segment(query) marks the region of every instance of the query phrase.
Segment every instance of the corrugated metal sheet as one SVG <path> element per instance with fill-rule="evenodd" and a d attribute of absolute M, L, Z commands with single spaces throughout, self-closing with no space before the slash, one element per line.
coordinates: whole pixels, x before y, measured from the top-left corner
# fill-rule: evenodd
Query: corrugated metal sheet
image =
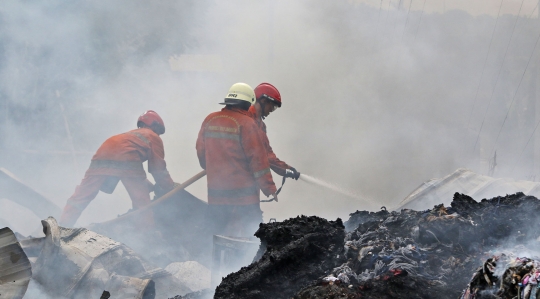
<path fill-rule="evenodd" d="M 54 218 L 50 217 L 42 222 L 46 236 L 34 268 L 34 279 L 42 285 L 49 295 L 64 298 L 99 298 L 104 289 L 111 293 L 111 298 L 128 299 L 142 299 L 145 294 L 155 292 L 155 298 L 167 298 L 185 294 L 192 291 L 169 273 L 147 262 L 128 247 L 123 244 L 84 228 L 72 229 L 60 227 Z"/>
<path fill-rule="evenodd" d="M 13 299 L 23 298 L 26 291 L 32 275 L 31 264 L 17 239 L 11 229 L 7 228 L 0 229 L 0 298 Z"/>
<path fill-rule="evenodd" d="M 430 208 L 441 203 L 447 206 L 452 202 L 453 196 L 456 192 L 468 195 L 478 201 L 484 198 L 491 198 L 508 194 L 513 194 L 517 192 L 522 192 L 527 195 L 531 195 L 540 198 L 540 182 L 520 181 L 509 178 L 495 178 L 479 174 L 467 169 L 458 169 L 453 173 L 443 178 L 437 179 L 432 179 L 422 184 L 404 199 L 400 204 L 397 209 L 408 208 L 418 210 L 422 210 Z"/>

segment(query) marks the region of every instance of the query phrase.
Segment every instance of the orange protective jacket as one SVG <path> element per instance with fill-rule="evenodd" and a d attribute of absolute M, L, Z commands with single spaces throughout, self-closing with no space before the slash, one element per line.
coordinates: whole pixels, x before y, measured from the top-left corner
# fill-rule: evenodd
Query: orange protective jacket
<path fill-rule="evenodd" d="M 260 117 L 257 117 L 256 111 L 254 106 L 251 106 L 249 110 L 257 125 L 258 126 L 260 135 L 266 149 L 270 166 L 271 169 L 279 175 L 284 176 L 286 172 L 286 170 L 292 168 L 287 163 L 279 159 L 273 151 L 268 138 L 267 133 L 266 125 Z"/>
<path fill-rule="evenodd" d="M 207 116 L 202 125 L 197 139 L 196 148 L 199 161 L 202 168 L 206 169 L 208 189 L 208 203 L 219 205 L 248 205 L 260 202 L 260 189 L 267 197 L 277 191 L 271 175 L 266 150 L 259 134 L 257 126 L 249 112 L 233 107 L 225 107 L 220 112 L 216 112 Z"/>
<path fill-rule="evenodd" d="M 121 177 L 146 177 L 146 173 L 143 167 L 142 163 L 148 160 L 148 170 L 153 176 L 158 186 L 165 190 L 169 190 L 173 188 L 174 184 L 167 170 L 164 158 L 164 149 L 162 139 L 154 132 L 148 128 L 140 128 L 128 132 L 110 137 L 102 144 L 93 157 L 89 168 L 85 175 L 103 175 Z"/>

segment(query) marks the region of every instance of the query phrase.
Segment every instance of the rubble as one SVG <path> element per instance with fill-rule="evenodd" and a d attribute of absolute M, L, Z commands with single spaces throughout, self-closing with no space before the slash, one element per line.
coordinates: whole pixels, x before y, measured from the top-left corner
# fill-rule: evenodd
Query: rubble
<path fill-rule="evenodd" d="M 357 228 L 361 224 L 363 224 L 367 222 L 376 221 L 389 214 L 386 207 L 382 207 L 379 212 L 361 211 L 357 211 L 351 214 L 349 219 L 344 223 L 345 229 L 348 232 L 352 231 Z"/>
<path fill-rule="evenodd" d="M 310 217 L 302 216 L 277 223 L 262 224 L 255 234 L 262 242 L 257 256 L 261 258 L 256 262 L 234 273 L 228 275 L 216 289 L 215 298 L 290 298 L 299 287 L 325 274 L 327 270 L 338 266 L 345 261 L 343 254 L 344 250 L 343 241 L 345 234 L 342 220 L 330 221 L 314 216 Z"/>
<path fill-rule="evenodd" d="M 540 245 L 540 200 L 520 193 L 478 201 L 456 192 L 450 205 L 439 204 L 428 210 L 420 211 L 409 209 L 391 211 L 383 207 L 377 212 L 355 211 L 343 225 L 342 220 L 330 221 L 314 216 L 301 216 L 281 222 L 262 224 L 255 235 L 261 240 L 260 248 L 252 264 L 226 276 L 216 290 L 209 288 L 208 280 L 212 247 L 210 237 L 204 236 L 203 223 L 206 204 L 184 190 L 173 199 L 153 207 L 157 231 L 142 232 L 133 229 L 137 216 L 131 213 L 107 222 L 92 225 L 92 230 L 60 228 L 52 217 L 43 222 L 46 237 L 23 240 L 21 244 L 34 270 L 34 279 L 50 297 L 76 297 L 82 294 L 96 298 L 109 292 L 112 298 L 165 298 L 176 295 L 175 299 L 240 298 L 458 298 L 468 299 L 489 298 L 514 298 L 521 290 L 526 298 L 525 287 L 533 293 L 538 257 L 534 249 Z M 447 189 L 433 183 L 413 194 L 425 199 L 429 189 L 435 193 Z M 162 267 L 168 266 L 166 271 L 152 265 L 134 251 Z M 49 273 L 60 273 L 61 279 Z M 64 272 L 56 271 L 60 264 Z M 107 235 L 110 239 L 91 230 Z"/>
<path fill-rule="evenodd" d="M 436 298 L 459 298 L 469 284 L 471 276 L 481 267 L 493 267 L 483 263 L 497 252 L 514 248 L 509 252 L 520 256 L 524 243 L 530 248 L 537 247 L 540 234 L 540 201 L 534 197 L 519 193 L 477 202 L 468 196 L 456 193 L 450 206 L 438 205 L 429 210 L 417 211 L 406 209 L 400 211 L 354 212 L 346 223 L 347 231 L 340 220 L 330 221 L 316 217 L 301 216 L 278 223 L 262 224 L 256 234 L 262 242 L 257 261 L 235 273 L 228 275 L 216 289 L 215 298 Z M 188 294 L 193 298 L 206 298 L 200 294 Z M 496 298 L 513 298 L 511 291 L 504 291 L 510 295 Z M 514 270 L 523 277 L 522 270 Z M 509 278 L 503 275 L 503 282 Z M 519 243 L 522 247 L 512 247 Z"/>
<path fill-rule="evenodd" d="M 540 278 L 540 261 L 537 257 L 536 259 L 515 256 L 513 252 L 496 255 L 486 260 L 482 266 L 477 269 L 472 278 L 469 284 L 464 290 L 460 299 L 477 299 L 500 298 L 516 298 L 531 299 L 540 298 L 539 282 Z M 523 251 L 525 248 L 515 248 L 519 251 Z"/>
<path fill-rule="evenodd" d="M 46 238 L 36 238 L 20 241 L 23 249 L 33 262 L 32 266 L 33 272 L 32 279 L 40 285 L 41 291 L 53 298 L 99 298 L 105 290 L 110 292 L 112 298 L 139 299 L 164 298 L 178 294 L 185 294 L 192 291 L 168 272 L 149 263 L 128 247 L 123 244 L 83 228 L 71 229 L 58 226 L 54 218 L 50 217 L 42 222 Z"/>

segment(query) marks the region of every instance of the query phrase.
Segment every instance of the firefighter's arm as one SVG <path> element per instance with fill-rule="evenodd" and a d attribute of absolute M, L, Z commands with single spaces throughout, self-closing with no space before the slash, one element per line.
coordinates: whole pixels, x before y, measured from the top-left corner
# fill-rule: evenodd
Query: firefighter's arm
<path fill-rule="evenodd" d="M 281 176 L 285 176 L 286 174 L 286 170 L 292 168 L 288 164 L 278 158 L 274 152 L 271 146 L 266 132 L 265 129 L 260 129 L 259 131 L 263 142 L 267 151 L 268 158 L 270 166 L 271 169 L 276 173 Z"/>
<path fill-rule="evenodd" d="M 285 176 L 286 172 L 286 170 L 292 168 L 288 164 L 278 158 L 275 154 L 269 144 L 268 146 L 268 158 L 271 169 L 279 175 L 281 176 Z"/>
<path fill-rule="evenodd" d="M 266 150 L 263 143 L 262 139 L 258 133 L 255 123 L 249 124 L 242 127 L 241 138 L 244 151 L 249 163 L 250 168 L 253 172 L 253 174 L 262 192 L 267 196 L 276 193 L 277 189 L 273 181 L 270 171 L 270 167 Z"/>
<path fill-rule="evenodd" d="M 200 130 L 198 136 L 196 143 L 196 151 L 200 166 L 204 169 L 206 169 L 206 157 L 205 152 L 206 152 L 205 148 L 204 131 L 206 120 L 202 125 Z"/>
<path fill-rule="evenodd" d="M 148 170 L 153 176 L 157 186 L 163 190 L 168 192 L 174 188 L 174 183 L 167 170 L 166 163 L 164 159 L 164 149 L 162 139 L 158 137 L 151 141 L 150 151 L 148 161 Z"/>

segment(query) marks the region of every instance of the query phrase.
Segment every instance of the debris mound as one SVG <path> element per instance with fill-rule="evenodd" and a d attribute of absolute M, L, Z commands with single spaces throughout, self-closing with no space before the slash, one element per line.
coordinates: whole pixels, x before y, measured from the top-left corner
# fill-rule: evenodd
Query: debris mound
<path fill-rule="evenodd" d="M 410 210 L 369 212 L 359 210 L 351 215 L 351 219 L 343 226 L 340 219 L 334 222 L 315 217 L 298 217 L 279 223 L 262 224 L 256 235 L 262 242 L 258 255 L 260 259 L 249 266 L 227 276 L 216 290 L 215 298 L 414 298 L 460 298 L 466 288 L 480 289 L 486 296 L 466 298 L 513 298 L 519 292 L 515 286 L 507 287 L 498 297 L 476 286 L 485 282 L 470 282 L 470 277 L 482 268 L 493 268 L 492 264 L 483 264 L 498 252 L 505 252 L 509 256 L 523 256 L 523 247 L 527 242 L 526 248 L 537 248 L 539 244 L 540 228 L 540 200 L 522 193 L 487 199 L 477 202 L 467 195 L 455 193 L 450 208 L 440 204 L 429 210 L 421 211 Z M 481 274 L 479 280 L 493 279 L 491 283 L 500 284 L 496 274 Z M 517 276 L 510 278 L 500 273 L 501 281 L 517 281 Z M 523 279 L 524 272 L 518 269 L 513 273 Z"/>
<path fill-rule="evenodd" d="M 221 284 L 217 287 L 214 298 L 241 298 L 245 299 L 252 298 L 290 298 L 303 286 L 325 274 L 328 270 L 338 266 L 345 262 L 343 254 L 344 249 L 343 242 L 345 236 L 344 227 L 341 219 L 330 221 L 314 216 L 309 217 L 301 216 L 278 223 L 261 224 L 259 229 L 255 234 L 262 242 L 257 256 L 261 258 L 256 262 L 224 278 Z"/>
<path fill-rule="evenodd" d="M 477 299 L 500 298 L 516 298 L 533 299 L 540 298 L 539 282 L 540 280 L 540 260 L 537 258 L 533 259 L 525 257 L 517 257 L 512 253 L 508 254 L 502 253 L 503 254 L 493 256 L 485 261 L 484 265 L 478 268 L 467 287 L 463 292 L 461 299 Z"/>
<path fill-rule="evenodd" d="M 378 221 L 384 218 L 388 217 L 389 213 L 386 208 L 387 207 L 382 207 L 379 212 L 359 211 L 358 210 L 350 215 L 350 218 L 344 223 L 345 229 L 348 232 L 355 230 L 359 225 L 368 222 L 374 221 Z"/>

